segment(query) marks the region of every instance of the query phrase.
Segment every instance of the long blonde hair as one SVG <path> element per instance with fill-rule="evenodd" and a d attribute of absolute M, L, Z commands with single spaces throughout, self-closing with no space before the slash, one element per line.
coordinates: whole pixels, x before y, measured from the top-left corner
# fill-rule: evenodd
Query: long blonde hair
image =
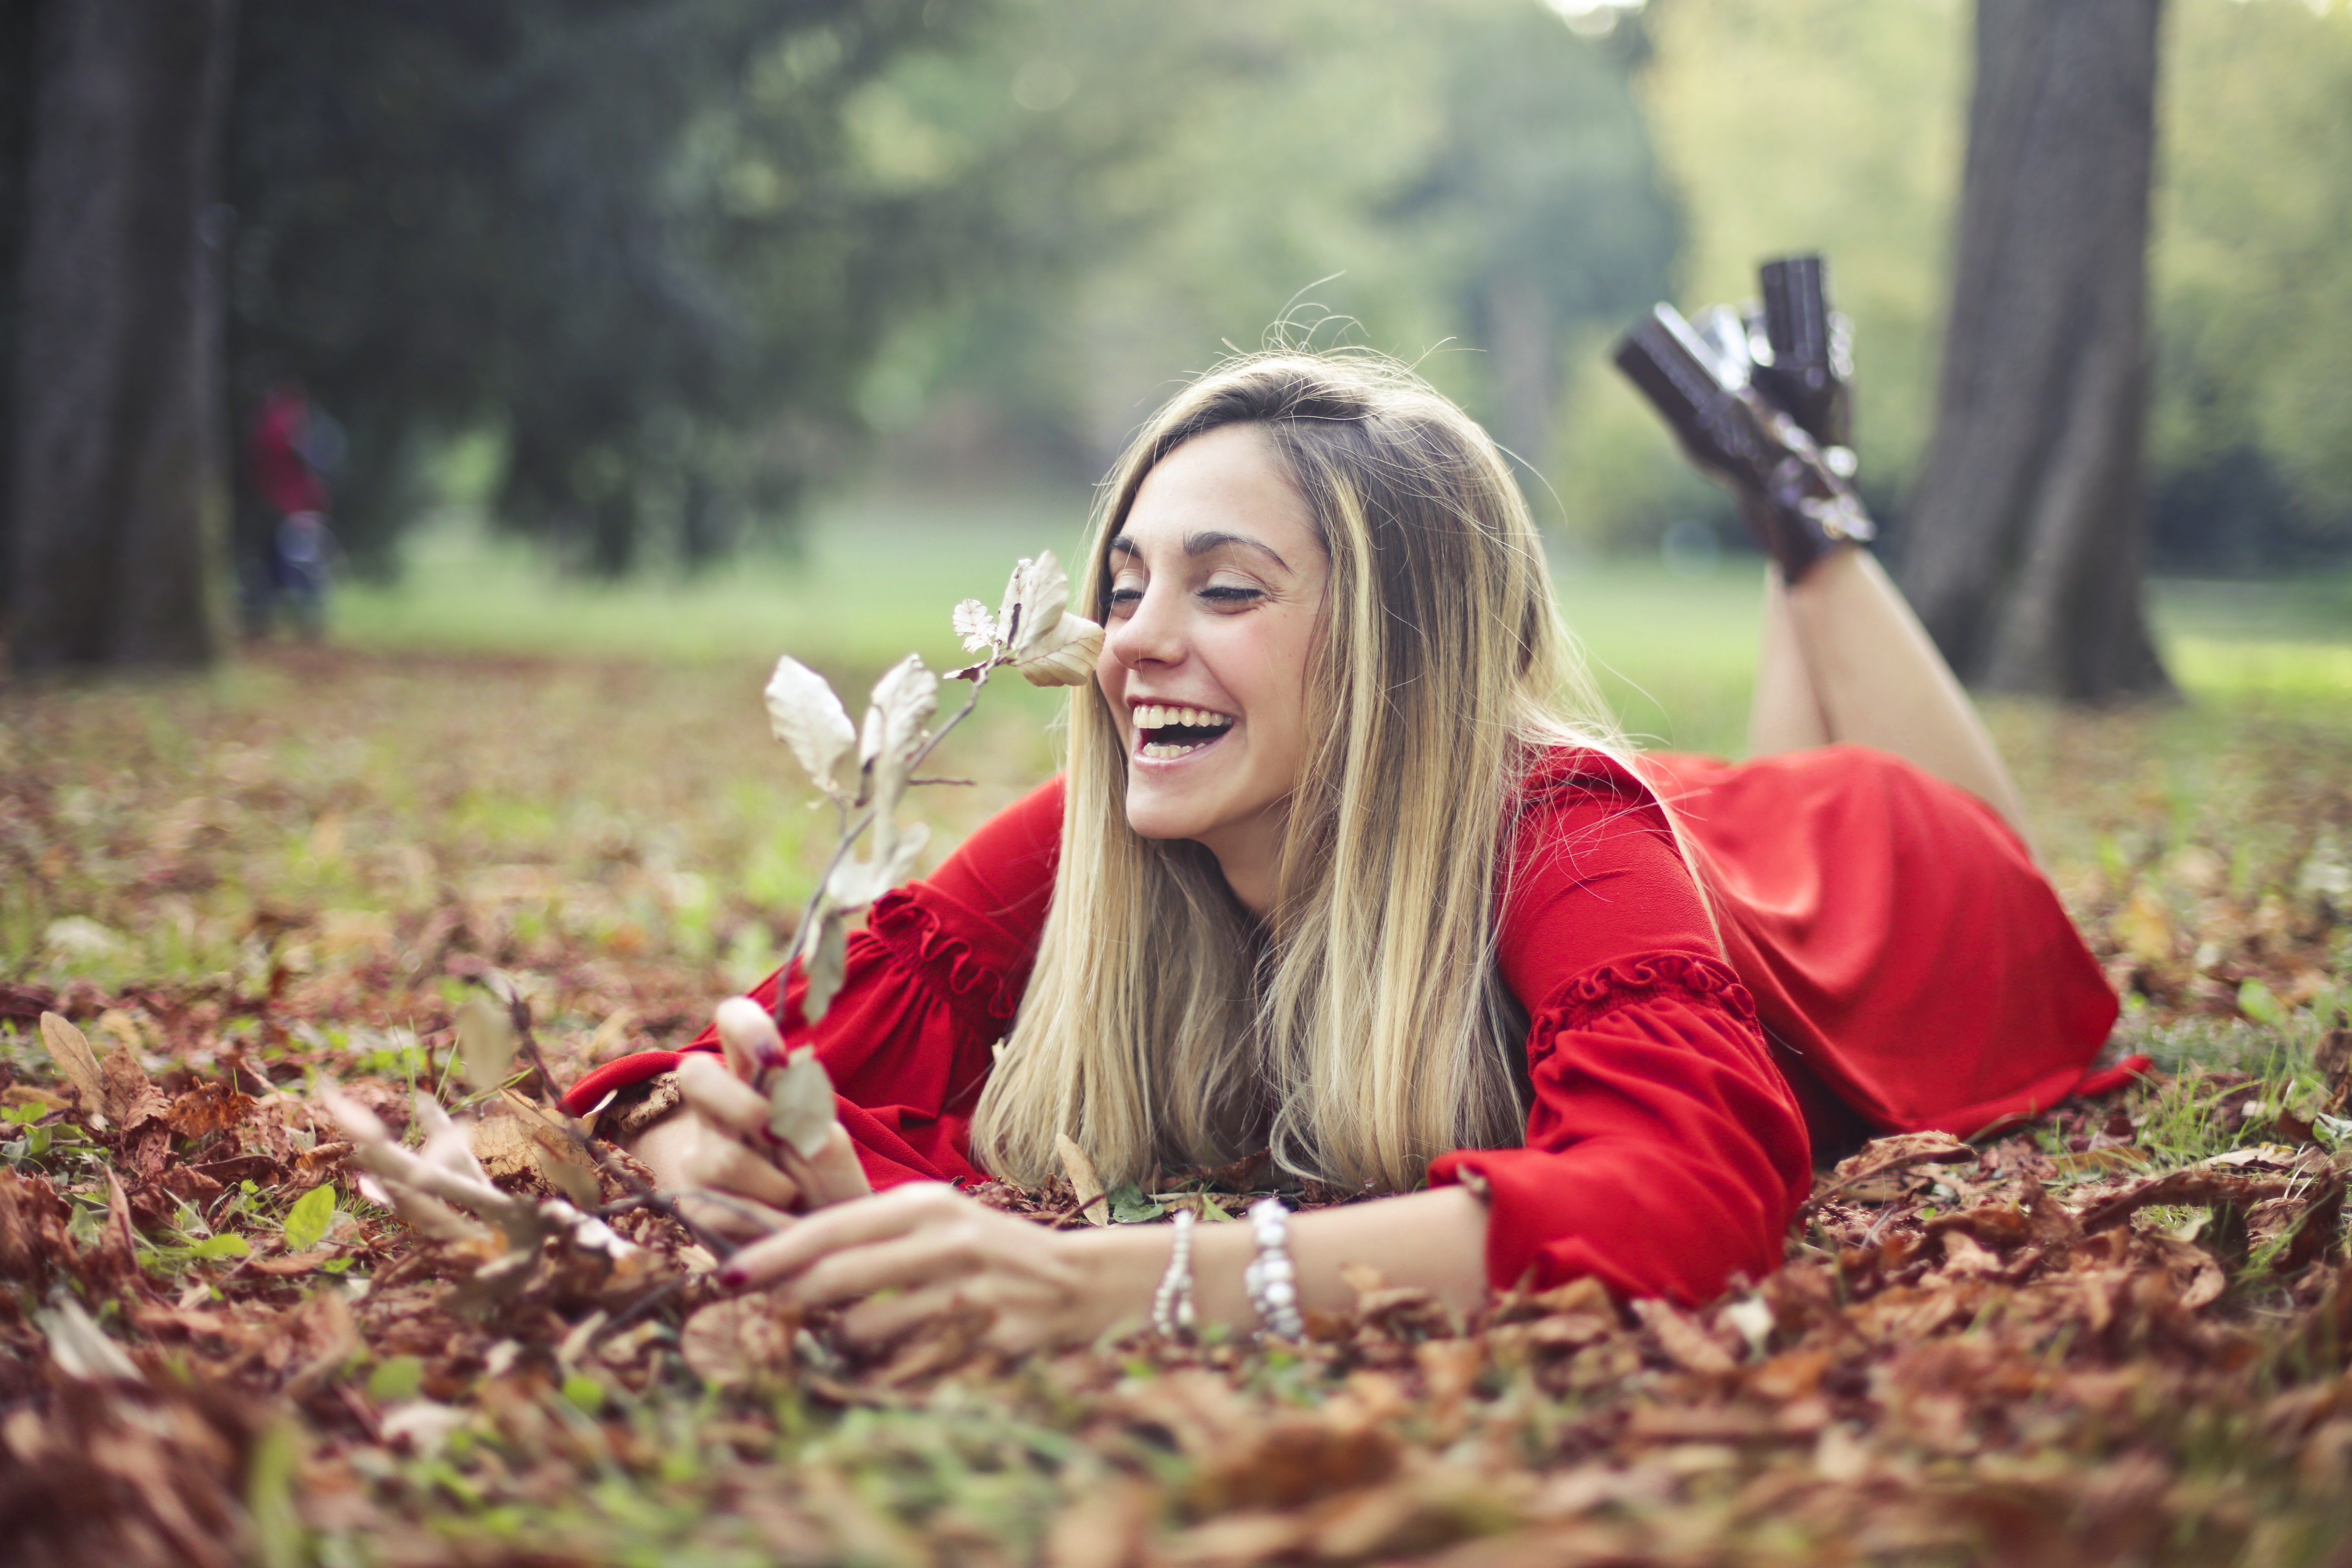
<path fill-rule="evenodd" d="M 1623 754 L 1555 605 L 1540 540 L 1501 454 L 1481 427 L 1404 366 L 1372 354 L 1276 352 L 1231 360 L 1189 386 L 1150 420 L 1106 481 L 1073 599 L 1095 620 L 1107 619 L 1109 547 L 1155 464 L 1186 441 L 1228 425 L 1259 426 L 1309 509 L 1331 565 L 1307 679 L 1308 758 L 1288 807 L 1274 910 L 1263 926 L 1237 904 L 1208 850 L 1192 842 L 1144 840 L 1127 825 L 1125 751 L 1115 713 L 1093 683 L 1073 690 L 1060 869 L 1036 967 L 972 1125 L 974 1155 L 1001 1176 L 1033 1185 L 1058 1168 L 1057 1137 L 1072 1138 L 1108 1183 L 1145 1178 L 1155 1166 L 1223 1163 L 1267 1146 L 1285 1170 L 1353 1188 L 1411 1189 L 1446 1149 L 1522 1141 L 1525 1017 L 1496 965 L 1496 921 L 1518 782 L 1535 749 L 1570 743 Z"/>

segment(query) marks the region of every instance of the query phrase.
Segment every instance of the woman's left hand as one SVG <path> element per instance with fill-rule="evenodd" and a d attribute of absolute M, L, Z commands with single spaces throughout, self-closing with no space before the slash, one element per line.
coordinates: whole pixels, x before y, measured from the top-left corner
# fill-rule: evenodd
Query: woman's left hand
<path fill-rule="evenodd" d="M 1062 1235 L 979 1204 L 944 1184 L 908 1184 L 811 1214 L 734 1255 L 719 1278 L 730 1288 L 775 1286 L 784 1299 L 808 1305 L 829 1305 L 893 1290 L 888 1298 L 862 1300 L 843 1317 L 841 1330 L 853 1342 L 885 1343 L 929 1317 L 977 1308 L 992 1314 L 987 1342 L 1014 1353 L 1090 1335 L 1097 1311 L 1082 1259 Z"/>

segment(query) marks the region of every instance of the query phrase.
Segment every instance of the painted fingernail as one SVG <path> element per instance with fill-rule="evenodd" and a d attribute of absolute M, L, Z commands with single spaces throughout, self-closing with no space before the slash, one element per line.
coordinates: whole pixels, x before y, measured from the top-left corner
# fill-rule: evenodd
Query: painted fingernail
<path fill-rule="evenodd" d="M 748 1274 L 740 1268 L 729 1267 L 719 1271 L 719 1281 L 721 1287 L 730 1289 L 740 1289 L 748 1283 Z"/>

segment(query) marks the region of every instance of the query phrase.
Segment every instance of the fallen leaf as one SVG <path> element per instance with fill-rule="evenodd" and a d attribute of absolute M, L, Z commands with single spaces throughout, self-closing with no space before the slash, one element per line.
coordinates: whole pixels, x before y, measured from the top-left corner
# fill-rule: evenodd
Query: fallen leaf
<path fill-rule="evenodd" d="M 516 1032 L 508 1009 L 478 995 L 468 998 L 457 1011 L 456 1026 L 467 1083 L 479 1095 L 492 1092 L 511 1075 L 518 1047 Z"/>
<path fill-rule="evenodd" d="M 82 1113 L 94 1119 L 96 1125 L 102 1129 L 107 1125 L 103 1113 L 107 1103 L 106 1089 L 98 1059 L 81 1031 L 63 1016 L 53 1012 L 42 1012 L 39 1022 L 43 1042 L 68 1083 L 82 1095 Z"/>
<path fill-rule="evenodd" d="M 1107 1226 L 1110 1218 L 1107 1192 L 1090 1160 L 1082 1149 L 1066 1133 L 1056 1132 L 1056 1150 L 1064 1171 L 1077 1198 L 1080 1211 L 1091 1225 Z"/>
<path fill-rule="evenodd" d="M 701 1308 L 687 1320 L 679 1334 L 679 1352 L 695 1374 L 711 1387 L 780 1386 L 791 1381 L 794 1363 L 793 1342 L 802 1325 L 801 1312 L 769 1295 L 756 1293 L 722 1300 Z"/>

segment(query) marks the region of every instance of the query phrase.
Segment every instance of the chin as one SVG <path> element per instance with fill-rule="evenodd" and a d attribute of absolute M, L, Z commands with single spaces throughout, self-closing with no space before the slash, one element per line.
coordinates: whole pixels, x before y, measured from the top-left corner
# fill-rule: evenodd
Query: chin
<path fill-rule="evenodd" d="M 1158 841 L 1193 838 L 1211 830 L 1213 825 L 1208 814 L 1182 807 L 1174 803 L 1149 800 L 1138 801 L 1130 792 L 1126 814 L 1130 829 L 1142 838 Z"/>

